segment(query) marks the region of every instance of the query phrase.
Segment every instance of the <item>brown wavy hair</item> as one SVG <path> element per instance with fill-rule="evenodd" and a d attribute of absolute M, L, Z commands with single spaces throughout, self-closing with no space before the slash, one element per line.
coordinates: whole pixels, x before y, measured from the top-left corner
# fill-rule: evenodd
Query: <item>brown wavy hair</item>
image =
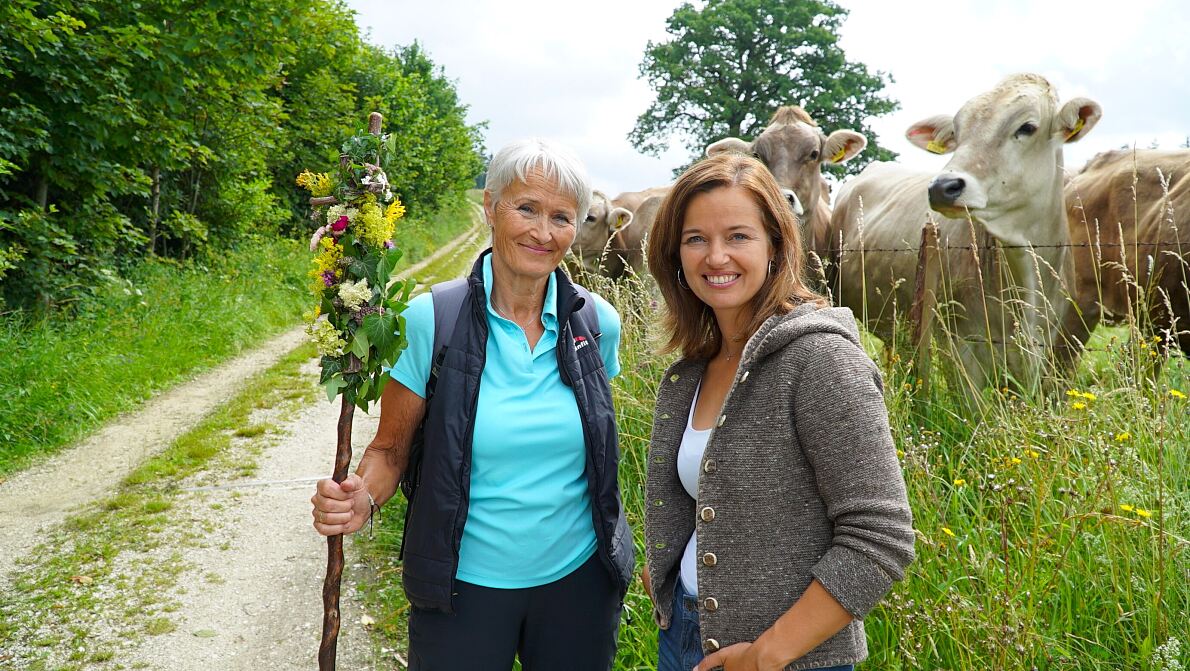
<path fill-rule="evenodd" d="M 826 304 L 826 300 L 808 287 L 803 275 L 804 251 L 795 215 L 772 174 L 759 160 L 742 154 L 724 153 L 701 160 L 690 168 L 679 178 L 663 201 L 648 238 L 647 258 L 650 271 L 658 284 L 667 308 L 663 322 L 667 333 L 660 350 L 664 353 L 676 351 L 685 358 L 712 358 L 719 350 L 723 341 L 712 310 L 691 291 L 678 283 L 677 274 L 681 267 L 680 254 L 681 235 L 687 208 L 694 197 L 723 187 L 736 186 L 743 188 L 753 197 L 761 212 L 765 231 L 774 249 L 774 268 L 752 300 L 753 316 L 746 333 L 753 334 L 770 316 L 787 313 L 801 303 Z"/>

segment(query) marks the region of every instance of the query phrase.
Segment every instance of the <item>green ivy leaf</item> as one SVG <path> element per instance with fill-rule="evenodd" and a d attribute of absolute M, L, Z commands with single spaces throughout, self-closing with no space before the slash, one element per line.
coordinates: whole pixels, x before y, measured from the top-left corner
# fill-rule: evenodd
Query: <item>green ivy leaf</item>
<path fill-rule="evenodd" d="M 363 326 L 361 330 L 365 333 L 376 350 L 381 361 L 388 361 L 396 344 L 396 333 L 398 326 L 396 315 L 391 312 L 387 311 L 383 314 L 372 314 L 365 317 Z"/>
<path fill-rule="evenodd" d="M 346 381 L 342 377 L 336 376 L 330 379 L 324 384 L 327 394 L 328 401 L 333 401 L 336 396 L 346 387 L 348 386 Z"/>

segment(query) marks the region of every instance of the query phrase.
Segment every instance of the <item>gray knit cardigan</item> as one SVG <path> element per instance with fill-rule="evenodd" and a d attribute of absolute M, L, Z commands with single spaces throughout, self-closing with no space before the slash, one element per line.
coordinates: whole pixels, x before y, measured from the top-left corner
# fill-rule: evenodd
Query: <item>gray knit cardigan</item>
<path fill-rule="evenodd" d="M 698 525 L 699 623 L 705 652 L 756 638 L 797 601 L 816 578 L 855 619 L 840 632 L 785 668 L 789 670 L 856 664 L 868 656 L 862 618 L 875 606 L 914 558 L 914 536 L 904 482 L 892 442 L 879 372 L 860 346 L 853 315 L 850 310 L 803 305 L 788 314 L 769 318 L 748 342 L 702 459 L 697 502 L 684 491 L 677 474 L 676 459 L 696 389 L 707 362 L 681 359 L 667 371 L 658 392 L 648 463 L 645 540 L 658 626 L 668 628 L 683 547 Z"/>

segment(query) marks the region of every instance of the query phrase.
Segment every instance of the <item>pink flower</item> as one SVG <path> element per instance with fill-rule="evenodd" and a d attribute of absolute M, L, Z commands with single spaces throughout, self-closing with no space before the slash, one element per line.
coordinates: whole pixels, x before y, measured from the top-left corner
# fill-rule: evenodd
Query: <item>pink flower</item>
<path fill-rule="evenodd" d="M 316 251 L 318 244 L 327 231 L 327 227 L 323 226 L 316 230 L 311 239 L 310 244 L 310 251 L 312 252 Z"/>
<path fill-rule="evenodd" d="M 330 225 L 331 231 L 335 233 L 341 233 L 347 228 L 349 221 L 348 216 L 342 214 L 335 222 Z"/>

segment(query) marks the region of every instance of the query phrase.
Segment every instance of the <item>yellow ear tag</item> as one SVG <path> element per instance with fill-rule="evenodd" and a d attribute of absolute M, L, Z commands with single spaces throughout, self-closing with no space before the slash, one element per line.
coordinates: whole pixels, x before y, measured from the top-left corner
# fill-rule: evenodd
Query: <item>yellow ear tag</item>
<path fill-rule="evenodd" d="M 839 150 L 831 159 L 832 163 L 838 163 L 842 161 L 846 153 L 846 148 Z"/>
<path fill-rule="evenodd" d="M 1080 132 L 1083 128 L 1085 124 L 1085 120 L 1080 117 L 1077 122 L 1073 129 L 1068 133 L 1065 139 L 1068 141 Z"/>
<path fill-rule="evenodd" d="M 945 154 L 947 151 L 946 145 L 943 144 L 935 140 L 931 140 L 927 143 L 926 150 L 936 154 Z"/>

